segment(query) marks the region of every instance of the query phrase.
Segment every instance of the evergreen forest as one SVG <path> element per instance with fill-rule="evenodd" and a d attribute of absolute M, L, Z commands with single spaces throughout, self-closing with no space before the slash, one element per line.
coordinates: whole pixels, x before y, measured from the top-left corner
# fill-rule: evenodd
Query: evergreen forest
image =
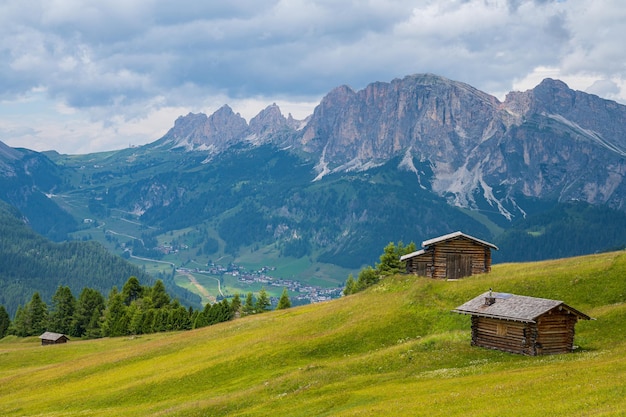
<path fill-rule="evenodd" d="M 94 241 L 71 241 L 60 243 L 52 242 L 33 231 L 21 218 L 18 211 L 0 200 L 0 289 L 0 305 L 4 306 L 10 316 L 16 313 L 19 305 L 23 305 L 37 292 L 44 301 L 50 301 L 59 286 L 66 286 L 76 293 L 86 287 L 93 288 L 102 293 L 106 293 L 114 286 L 121 287 L 129 277 L 134 276 L 148 285 L 154 285 L 155 279 L 138 267 L 131 264 L 119 256 L 111 254 L 100 244 Z M 196 307 L 200 306 L 198 297 L 172 284 L 167 286 L 181 302 Z"/>

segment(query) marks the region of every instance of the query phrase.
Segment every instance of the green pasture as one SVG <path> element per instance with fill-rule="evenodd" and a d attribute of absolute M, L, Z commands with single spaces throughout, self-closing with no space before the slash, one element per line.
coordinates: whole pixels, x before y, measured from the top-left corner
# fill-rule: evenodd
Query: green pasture
<path fill-rule="evenodd" d="M 206 304 L 207 302 L 214 303 L 216 298 L 220 294 L 217 283 L 221 276 L 216 275 L 210 275 L 193 272 L 185 274 L 181 273 L 175 274 L 175 284 L 182 287 L 200 296 L 202 300 L 202 304 Z M 221 289 L 224 296 L 233 296 L 239 293 L 243 301 L 248 292 L 258 293 L 261 289 L 265 289 L 269 296 L 275 297 L 279 297 L 283 291 L 282 287 L 271 286 L 260 283 L 244 283 L 239 281 L 235 276 L 225 273 L 222 277 L 223 282 L 221 285 Z M 210 298 L 207 298 L 204 292 L 199 290 L 189 279 L 188 275 L 192 275 L 203 289 L 210 294 Z"/>
<path fill-rule="evenodd" d="M 6 338 L 0 342 L 0 416 L 383 416 L 620 416 L 626 408 L 626 252 L 613 253 L 537 263 L 495 265 L 491 274 L 450 282 L 403 275 L 389 277 L 364 292 L 328 302 L 251 316 L 192 331 L 96 340 L 71 340 L 68 344 L 42 347 L 37 338 Z M 575 353 L 540 357 L 527 357 L 470 346 L 470 317 L 450 313 L 451 309 L 492 287 L 496 291 L 559 299 L 596 319 L 577 323 Z"/>

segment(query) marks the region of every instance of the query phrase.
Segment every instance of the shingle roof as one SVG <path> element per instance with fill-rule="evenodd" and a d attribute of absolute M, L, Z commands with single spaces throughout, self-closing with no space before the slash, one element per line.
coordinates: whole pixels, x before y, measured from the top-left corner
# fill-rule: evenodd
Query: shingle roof
<path fill-rule="evenodd" d="M 581 319 L 589 320 L 590 317 L 566 305 L 562 301 L 503 293 L 491 292 L 491 297 L 495 298 L 495 302 L 489 305 L 485 303 L 486 298 L 490 296 L 490 292 L 486 292 L 454 309 L 453 312 L 478 316 L 534 323 L 538 317 L 557 307 L 563 308 L 576 315 Z"/>
<path fill-rule="evenodd" d="M 400 258 L 401 261 L 412 258 L 418 256 L 422 255 L 426 252 L 422 249 L 402 256 Z"/>
<path fill-rule="evenodd" d="M 52 332 L 44 332 L 43 334 L 39 336 L 40 339 L 47 340 L 51 340 L 56 341 L 63 337 L 68 337 L 63 334 Z"/>
<path fill-rule="evenodd" d="M 426 248 L 427 247 L 434 244 L 439 243 L 443 241 L 449 240 L 461 237 L 474 241 L 479 244 L 498 250 L 497 246 L 488 242 L 482 240 L 466 234 L 459 231 L 452 233 L 435 238 L 428 240 L 422 242 L 422 247 Z"/>

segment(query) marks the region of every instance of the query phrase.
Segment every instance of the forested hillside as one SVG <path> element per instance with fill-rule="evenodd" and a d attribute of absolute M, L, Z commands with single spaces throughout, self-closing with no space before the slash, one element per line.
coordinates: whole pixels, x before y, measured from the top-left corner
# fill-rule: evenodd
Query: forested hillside
<path fill-rule="evenodd" d="M 594 206 L 582 202 L 559 203 L 543 212 L 528 217 L 514 223 L 511 228 L 495 238 L 494 242 L 499 246 L 500 250 L 494 253 L 494 262 L 518 262 L 531 261 L 539 259 L 556 259 L 586 254 L 591 251 L 602 252 L 624 249 L 626 242 L 626 213 L 603 206 Z"/>
<path fill-rule="evenodd" d="M 17 217 L 20 213 L 3 202 L 0 202 L 0 290 L 0 305 L 4 305 L 12 317 L 19 305 L 23 305 L 30 300 L 34 292 L 38 291 L 43 299 L 49 301 L 60 285 L 68 286 L 75 293 L 80 293 L 83 288 L 91 287 L 107 295 L 113 286 L 121 287 L 130 276 L 137 276 L 142 282 L 150 285 L 154 284 L 154 278 L 120 257 L 110 253 L 98 243 L 73 241 L 61 243 L 54 243 L 44 238 L 33 231 Z M 194 295 L 181 290 L 174 295 L 186 303 L 191 302 L 200 305 Z"/>
<path fill-rule="evenodd" d="M 62 169 L 50 160 L 46 155 L 25 149 L 10 148 L 0 141 L 0 200 L 5 201 L 19 209 L 32 228 L 42 235 L 55 241 L 61 241 L 68 238 L 68 233 L 75 231 L 77 224 L 76 220 L 67 212 L 54 203 L 47 195 L 62 187 L 65 181 Z"/>

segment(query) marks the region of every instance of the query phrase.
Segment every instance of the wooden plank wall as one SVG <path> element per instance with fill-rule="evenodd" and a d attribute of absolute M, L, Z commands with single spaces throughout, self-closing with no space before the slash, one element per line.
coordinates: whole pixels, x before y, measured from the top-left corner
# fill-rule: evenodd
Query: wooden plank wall
<path fill-rule="evenodd" d="M 413 274 L 426 277 L 432 277 L 432 268 L 433 264 L 432 257 L 433 256 L 432 252 L 426 252 L 425 254 L 412 258 L 407 261 L 407 272 Z"/>
<path fill-rule="evenodd" d="M 472 345 L 515 353 L 530 355 L 534 355 L 532 339 L 534 326 L 527 323 L 494 319 L 476 316 L 472 316 Z"/>
<path fill-rule="evenodd" d="M 448 278 L 447 263 L 448 255 L 453 254 L 461 254 L 471 257 L 471 267 L 472 275 L 491 271 L 491 253 L 490 248 L 477 244 L 471 240 L 463 239 L 458 239 L 442 242 L 434 246 L 434 264 L 435 270 L 432 277 L 443 279 Z"/>
<path fill-rule="evenodd" d="M 575 325 L 577 321 L 577 316 L 569 313 L 565 310 L 560 311 L 556 309 L 543 315 L 539 318 L 537 323 L 539 332 L 537 340 L 539 354 L 555 354 L 571 352 L 574 345 Z"/>
<path fill-rule="evenodd" d="M 572 352 L 574 346 L 575 326 L 577 319 L 576 315 L 556 310 L 541 316 L 536 323 L 527 323 L 472 316 L 472 345 L 532 356 L 536 355 L 557 354 Z"/>

